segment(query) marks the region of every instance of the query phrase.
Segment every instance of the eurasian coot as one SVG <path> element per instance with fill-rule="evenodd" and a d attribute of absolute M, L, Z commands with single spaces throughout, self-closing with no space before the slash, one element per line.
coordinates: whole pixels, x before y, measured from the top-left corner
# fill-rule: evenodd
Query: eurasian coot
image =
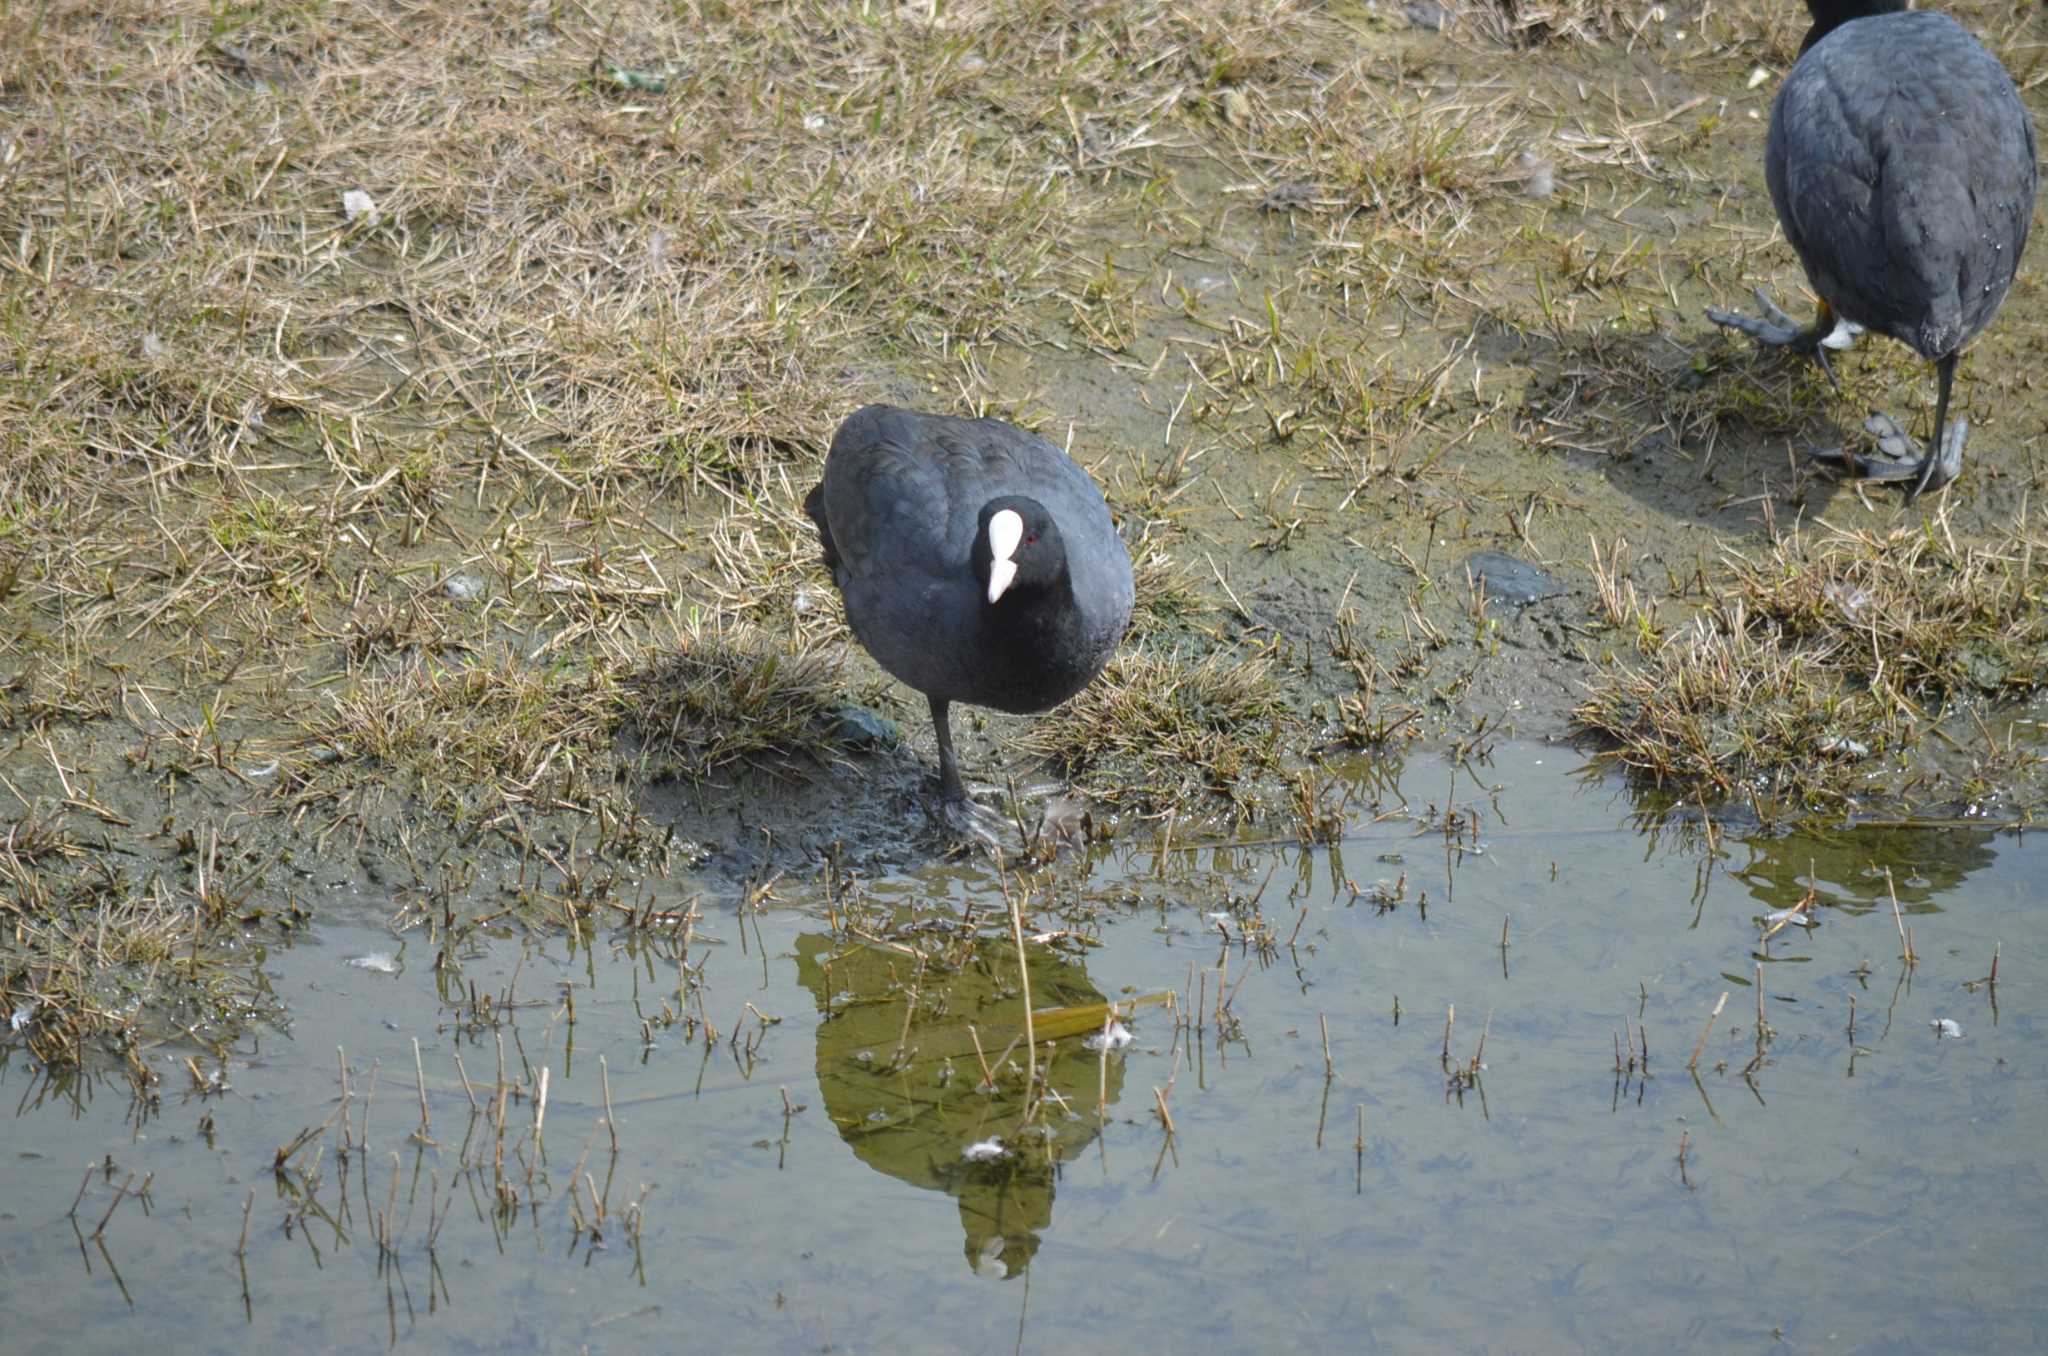
<path fill-rule="evenodd" d="M 1014 713 L 1041 712 L 1075 694 L 1100 672 L 1126 631 L 1134 603 L 1132 567 L 1100 492 L 1088 473 L 1053 444 L 1003 421 L 932 415 L 872 404 L 853 413 L 835 433 L 821 483 L 805 498 L 855 635 L 886 671 L 927 695 L 938 742 L 940 793 L 954 807 L 967 801 L 950 736 L 949 705 L 958 700 Z"/>
<path fill-rule="evenodd" d="M 1964 29 L 1942 13 L 1905 11 L 1904 0 L 1806 0 L 1813 23 L 1773 105 L 1765 170 L 1776 213 L 1820 301 L 1814 324 L 1801 330 L 1759 290 L 1765 319 L 1709 309 L 1713 322 L 1826 361 L 1823 347 L 1846 346 L 1837 322 L 1890 335 L 1935 363 L 1938 383 L 1933 431 L 1923 456 L 1895 420 L 1874 412 L 1867 426 L 1879 442 L 1874 454 L 1816 453 L 1875 479 L 1908 482 L 1907 499 L 1951 481 L 1959 472 L 1968 421 L 1945 427 L 1957 355 L 1989 322 L 2006 296 L 2028 237 L 2037 188 L 2035 129 L 2004 67 Z"/>

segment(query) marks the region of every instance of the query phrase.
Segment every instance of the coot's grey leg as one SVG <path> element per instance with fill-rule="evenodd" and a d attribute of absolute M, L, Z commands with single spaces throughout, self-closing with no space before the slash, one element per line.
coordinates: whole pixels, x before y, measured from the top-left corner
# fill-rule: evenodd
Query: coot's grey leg
<path fill-rule="evenodd" d="M 1802 327 L 1780 308 L 1762 288 L 1757 288 L 1753 293 L 1765 318 L 1760 320 L 1741 313 L 1708 308 L 1706 314 L 1710 321 L 1723 327 L 1735 329 L 1768 346 L 1786 348 L 1817 361 L 1838 396 L 1841 388 L 1827 357 L 1828 348 L 1848 348 L 1856 331 L 1854 326 L 1840 322 L 1826 302 L 1818 304 L 1813 324 Z"/>
<path fill-rule="evenodd" d="M 1963 441 L 1967 433 L 1967 420 L 1956 420 L 1952 436 L 1947 430 L 1947 416 L 1957 355 L 1950 353 L 1937 361 L 1937 401 L 1934 428 L 1927 451 L 1914 484 L 1906 493 L 1905 500 L 1909 504 L 1922 492 L 1945 485 L 1956 478 L 1961 468 Z"/>
<path fill-rule="evenodd" d="M 1872 412 L 1864 426 L 1877 442 L 1870 453 L 1850 454 L 1841 449 L 1814 449 L 1807 454 L 1817 460 L 1844 465 L 1860 477 L 1886 483 L 1907 483 L 1906 503 L 1924 492 L 1948 484 L 1959 474 L 1969 425 L 1967 419 L 1947 420 L 1956 356 L 1951 355 L 1937 362 L 1937 401 L 1935 431 L 1924 451 L 1898 422 L 1882 412 Z"/>
<path fill-rule="evenodd" d="M 939 798 L 936 817 L 956 834 L 977 839 L 992 846 L 997 845 L 1004 822 L 1000 814 L 972 799 L 959 773 L 950 730 L 948 700 L 928 696 L 939 752 Z"/>
<path fill-rule="evenodd" d="M 950 730 L 949 713 L 950 701 L 936 696 L 928 696 L 929 707 L 936 734 L 939 759 L 940 792 L 942 799 L 951 802 L 967 801 L 968 795 L 959 773 Z"/>

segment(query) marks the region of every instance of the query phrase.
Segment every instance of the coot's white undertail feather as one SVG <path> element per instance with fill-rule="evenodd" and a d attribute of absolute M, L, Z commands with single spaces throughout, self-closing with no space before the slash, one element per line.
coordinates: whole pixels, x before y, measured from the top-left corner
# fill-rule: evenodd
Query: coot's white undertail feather
<path fill-rule="evenodd" d="M 1773 105 L 1765 172 L 1774 208 L 1821 304 L 1814 324 L 1801 330 L 1762 295 L 1763 319 L 1710 309 L 1710 320 L 1826 361 L 1822 346 L 1840 319 L 1908 344 L 1937 367 L 1937 398 L 1933 432 L 1923 455 L 1888 416 L 1872 414 L 1878 449 L 1865 455 L 1817 454 L 1849 462 L 1862 476 L 1906 483 L 1908 500 L 1957 476 L 1968 424 L 1946 420 L 1957 356 L 1989 323 L 2007 295 L 2028 237 L 2037 189 L 2035 129 L 2005 68 L 1956 22 L 1941 13 L 1905 11 L 1904 0 L 1807 0 L 1814 23 Z"/>
<path fill-rule="evenodd" d="M 821 483 L 805 499 L 856 637 L 885 670 L 928 696 L 938 742 L 941 792 L 950 803 L 966 800 L 950 736 L 949 705 L 957 700 L 1019 714 L 1046 710 L 1078 692 L 1101 671 L 1125 633 L 1135 600 L 1130 560 L 1096 484 L 1078 464 L 1047 441 L 1000 420 L 955 418 L 871 404 L 848 417 L 835 434 Z"/>

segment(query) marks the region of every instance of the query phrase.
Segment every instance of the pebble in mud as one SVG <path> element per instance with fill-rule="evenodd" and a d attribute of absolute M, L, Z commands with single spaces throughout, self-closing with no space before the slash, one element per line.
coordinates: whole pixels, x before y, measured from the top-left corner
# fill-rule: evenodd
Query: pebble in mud
<path fill-rule="evenodd" d="M 1499 552 L 1481 551 L 1467 558 L 1463 566 L 1464 571 L 1474 582 L 1483 584 L 1488 600 L 1520 608 L 1562 594 L 1565 590 L 1547 570 Z"/>
<path fill-rule="evenodd" d="M 849 704 L 839 708 L 830 715 L 833 738 L 850 749 L 861 751 L 894 747 L 901 742 L 900 730 L 895 723 L 865 708 Z"/>
<path fill-rule="evenodd" d="M 451 575 L 443 582 L 442 589 L 446 596 L 457 601 L 472 601 L 482 596 L 486 587 L 484 578 L 478 573 L 465 571 Z"/>
<path fill-rule="evenodd" d="M 1442 31 L 1449 16 L 1445 7 L 1434 0 L 1416 0 L 1416 2 L 1404 5 L 1401 13 L 1412 27 L 1434 32 Z"/>

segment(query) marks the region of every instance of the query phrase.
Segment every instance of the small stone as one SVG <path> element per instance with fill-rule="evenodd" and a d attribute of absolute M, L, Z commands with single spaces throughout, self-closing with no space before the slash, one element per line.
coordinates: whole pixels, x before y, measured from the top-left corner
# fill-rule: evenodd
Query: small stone
<path fill-rule="evenodd" d="M 1428 31 L 1437 32 L 1443 30 L 1449 14 L 1444 6 L 1435 0 L 1416 0 L 1403 6 L 1401 12 L 1411 26 Z"/>
<path fill-rule="evenodd" d="M 442 584 L 442 590 L 447 597 L 457 601 L 473 601 L 483 596 L 486 586 L 484 579 L 479 573 L 464 571 L 449 576 Z"/>
<path fill-rule="evenodd" d="M 1464 562 L 1464 569 L 1473 580 L 1483 583 L 1488 600 L 1517 607 L 1524 607 L 1561 594 L 1565 591 L 1548 572 L 1534 565 L 1499 552 L 1483 551 L 1474 554 Z"/>
<path fill-rule="evenodd" d="M 342 206 L 346 219 L 351 222 L 363 221 L 373 225 L 377 219 L 377 207 L 371 195 L 361 189 L 351 189 L 343 193 Z"/>
<path fill-rule="evenodd" d="M 834 739 L 851 749 L 862 751 L 896 746 L 900 741 L 900 732 L 895 723 L 861 707 L 846 705 L 833 712 L 831 732 Z"/>

